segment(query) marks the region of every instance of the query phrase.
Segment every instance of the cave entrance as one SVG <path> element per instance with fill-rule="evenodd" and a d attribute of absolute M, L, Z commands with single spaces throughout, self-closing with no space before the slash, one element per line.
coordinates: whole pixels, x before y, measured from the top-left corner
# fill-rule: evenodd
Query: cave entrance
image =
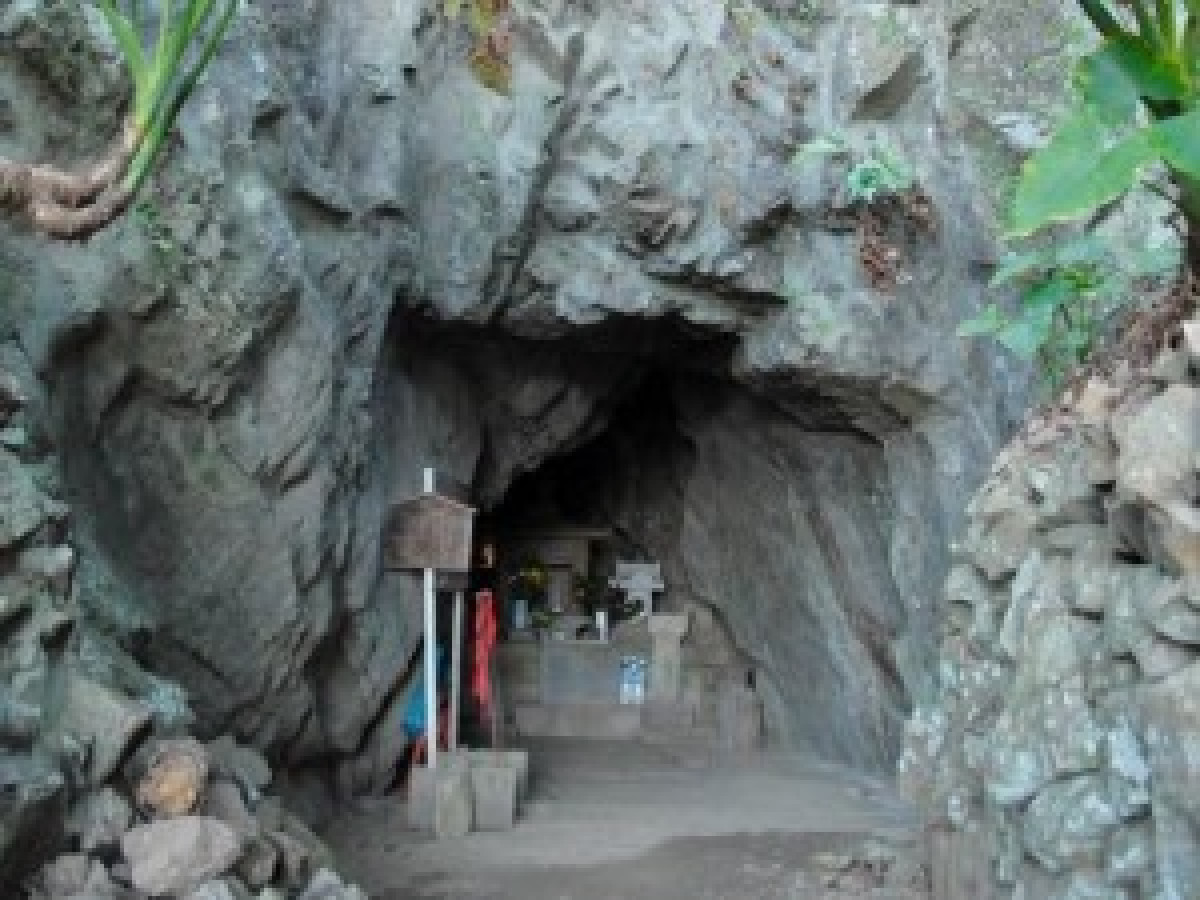
<path fill-rule="evenodd" d="M 689 446 L 681 431 L 676 392 L 678 373 L 665 368 L 649 370 L 607 414 L 605 427 L 574 449 L 553 457 L 515 479 L 499 503 L 480 517 L 476 559 L 486 563 L 478 581 L 494 591 L 499 637 L 493 673 L 501 729 L 514 742 L 545 737 L 624 740 L 657 739 L 739 749 L 758 747 L 763 737 L 762 705 L 755 694 L 753 667 L 739 655 L 711 610 L 692 602 L 673 556 L 677 509 L 664 501 L 659 488 L 688 467 Z"/>

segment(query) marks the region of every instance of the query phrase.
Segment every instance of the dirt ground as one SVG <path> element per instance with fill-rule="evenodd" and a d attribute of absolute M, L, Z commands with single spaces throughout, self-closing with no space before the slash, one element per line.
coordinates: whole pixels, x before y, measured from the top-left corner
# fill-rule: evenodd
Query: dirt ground
<path fill-rule="evenodd" d="M 929 897 L 921 827 L 889 783 L 797 755 L 769 753 L 728 759 L 701 752 L 625 743 L 545 741 L 531 747 L 532 794 L 516 828 L 508 832 L 475 833 L 461 839 L 439 841 L 406 827 L 402 795 L 384 798 L 339 820 L 327 834 L 347 875 L 380 900 L 696 900 L 847 898 L 922 900 Z"/>

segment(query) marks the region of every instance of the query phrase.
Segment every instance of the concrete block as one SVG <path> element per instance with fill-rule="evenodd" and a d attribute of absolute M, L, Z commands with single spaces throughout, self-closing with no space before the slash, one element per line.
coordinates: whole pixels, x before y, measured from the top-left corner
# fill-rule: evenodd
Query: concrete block
<path fill-rule="evenodd" d="M 469 768 L 474 811 L 475 827 L 480 830 L 507 830 L 513 826 L 516 811 L 517 785 L 517 770 L 506 764 L 489 764 L 479 760 L 473 760 Z"/>
<path fill-rule="evenodd" d="M 411 826 L 423 830 L 431 830 L 439 837 L 458 837 L 470 832 L 473 822 L 473 807 L 471 785 L 467 762 L 464 756 L 447 754 L 439 757 L 437 770 L 430 770 L 427 766 L 414 767 L 410 772 L 408 798 L 408 821 Z"/>
<path fill-rule="evenodd" d="M 465 836 L 472 830 L 474 817 L 472 782 L 469 771 L 459 770 L 439 771 L 435 786 L 434 833 L 437 838 L 457 838 Z"/>
<path fill-rule="evenodd" d="M 518 812 L 527 800 L 529 793 L 529 757 L 527 751 L 516 749 L 472 749 L 463 751 L 466 755 L 470 766 L 502 766 L 512 769 L 515 774 L 515 807 Z"/>

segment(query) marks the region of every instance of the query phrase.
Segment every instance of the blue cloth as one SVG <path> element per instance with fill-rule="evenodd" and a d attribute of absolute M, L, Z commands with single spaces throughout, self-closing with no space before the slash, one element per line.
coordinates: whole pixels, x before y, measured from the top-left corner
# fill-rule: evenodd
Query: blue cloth
<path fill-rule="evenodd" d="M 403 716 L 403 727 L 410 740 L 418 738 L 426 732 L 425 662 L 423 657 L 417 676 L 412 684 Z M 435 658 L 440 681 L 442 676 L 443 654 L 442 648 L 437 646 Z"/>

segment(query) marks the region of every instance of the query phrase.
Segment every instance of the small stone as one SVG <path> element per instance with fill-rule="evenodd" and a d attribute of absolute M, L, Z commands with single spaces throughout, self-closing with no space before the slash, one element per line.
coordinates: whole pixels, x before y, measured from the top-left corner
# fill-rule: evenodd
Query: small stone
<path fill-rule="evenodd" d="M 239 896 L 226 880 L 216 880 L 206 882 L 186 895 L 186 900 L 240 900 Z"/>
<path fill-rule="evenodd" d="M 1110 834 L 1118 824 L 1118 816 L 1109 800 L 1106 782 L 1102 776 L 1089 774 L 1067 778 L 1047 785 L 1032 800 L 1023 817 L 1022 838 L 1026 850 L 1052 873 L 1103 864 Z"/>
<path fill-rule="evenodd" d="M 206 745 L 212 770 L 216 774 L 236 780 L 251 796 L 255 796 L 270 784 L 272 777 L 270 766 L 256 749 L 238 744 L 230 735 L 224 735 Z"/>
<path fill-rule="evenodd" d="M 27 399 L 16 377 L 8 372 L 0 372 L 0 420 L 21 408 L 27 403 Z"/>
<path fill-rule="evenodd" d="M 1190 354 L 1184 349 L 1167 348 L 1156 357 L 1150 367 L 1148 373 L 1149 377 L 1158 382 L 1165 384 L 1189 382 Z"/>
<path fill-rule="evenodd" d="M 1132 653 L 1144 677 L 1152 679 L 1159 679 L 1177 672 L 1192 665 L 1197 658 L 1197 653 L 1195 649 L 1160 638 L 1148 632 L 1137 639 L 1132 646 Z"/>
<path fill-rule="evenodd" d="M 347 896 L 346 889 L 338 876 L 328 869 L 321 869 L 313 877 L 306 889 L 299 896 L 296 900 L 344 900 Z"/>
<path fill-rule="evenodd" d="M 306 884 L 313 874 L 323 868 L 333 869 L 333 855 L 324 844 L 304 826 L 288 816 L 281 830 L 271 832 L 267 837 L 279 851 L 283 877 L 287 884 L 297 887 Z"/>
<path fill-rule="evenodd" d="M 1187 585 L 1182 581 L 1170 581 L 1160 585 L 1153 593 L 1140 595 L 1142 601 L 1139 610 L 1147 623 L 1156 633 L 1176 642 L 1191 644 L 1200 644 L 1200 611 L 1191 604 Z"/>
<path fill-rule="evenodd" d="M 1145 823 L 1123 826 L 1112 834 L 1108 851 L 1106 873 L 1109 881 L 1116 884 L 1136 882 L 1150 869 L 1153 861 L 1153 840 Z"/>
<path fill-rule="evenodd" d="M 1200 321 L 1193 320 L 1181 324 L 1181 329 L 1186 347 L 1193 361 L 1200 364 Z"/>
<path fill-rule="evenodd" d="M 28 431 L 25 427 L 13 425 L 0 429 L 0 445 L 12 451 L 21 451 L 29 445 L 30 439 Z"/>
<path fill-rule="evenodd" d="M 262 836 L 255 836 L 247 841 L 236 870 L 239 875 L 252 890 L 266 886 L 274 880 L 280 866 L 280 852 L 274 844 Z"/>
<path fill-rule="evenodd" d="M 104 846 L 116 844 L 132 822 L 132 810 L 129 803 L 113 788 L 105 786 L 87 794 L 71 809 L 67 824 L 68 833 L 79 838 L 81 849 L 90 852 Z"/>
<path fill-rule="evenodd" d="M 238 859 L 242 844 L 236 832 L 226 824 L 215 819 L 193 816 L 182 816 L 135 827 L 123 836 L 121 844 L 124 855 L 130 864 L 132 881 L 136 889 L 155 896 L 184 894 L 228 871 Z"/>
<path fill-rule="evenodd" d="M 842 872 L 847 871 L 854 865 L 854 858 L 849 854 L 830 851 L 822 851 L 810 856 L 810 864 L 817 868 L 830 872 Z"/>
<path fill-rule="evenodd" d="M 218 779 L 209 785 L 203 805 L 203 814 L 223 821 L 232 827 L 246 839 L 259 833 L 259 824 L 248 809 L 242 795 L 241 789 L 230 780 Z"/>
<path fill-rule="evenodd" d="M 49 503 L 35 483 L 29 469 L 7 450 L 0 448 L 0 549 L 12 546 L 37 530 L 49 516 Z"/>
<path fill-rule="evenodd" d="M 207 753 L 203 745 L 192 739 L 159 742 L 152 751 L 148 768 L 137 788 L 136 797 L 139 806 L 159 816 L 169 817 L 186 815 L 197 808 L 207 781 L 209 767 Z"/>
<path fill-rule="evenodd" d="M 51 896 L 73 895 L 82 891 L 87 881 L 90 865 L 90 861 L 86 854 L 69 854 L 60 856 L 44 866 L 37 876 L 41 889 Z"/>
<path fill-rule="evenodd" d="M 21 553 L 18 559 L 18 567 L 20 571 L 43 581 L 59 592 L 65 592 L 68 587 L 71 574 L 74 567 L 76 556 L 75 551 L 67 544 L 48 547 L 35 547 L 27 549 Z"/>

